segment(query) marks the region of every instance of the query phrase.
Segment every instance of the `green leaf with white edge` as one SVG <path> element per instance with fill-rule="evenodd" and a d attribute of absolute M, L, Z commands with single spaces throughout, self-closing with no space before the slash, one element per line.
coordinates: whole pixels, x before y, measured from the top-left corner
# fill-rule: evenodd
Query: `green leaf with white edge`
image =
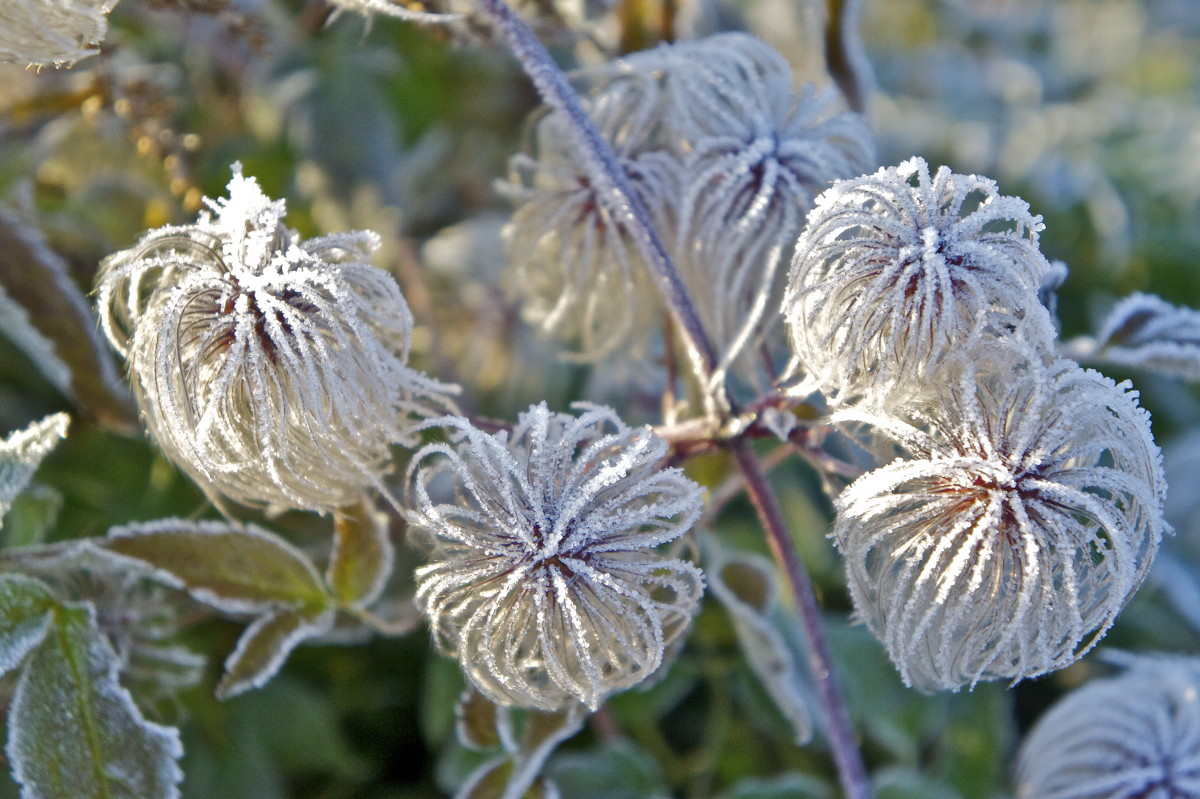
<path fill-rule="evenodd" d="M 623 738 L 605 742 L 594 748 L 584 751 L 558 752 L 551 758 L 544 772 L 561 790 L 563 795 L 572 799 L 645 799 L 670 796 L 671 790 L 657 760 L 630 740 Z"/>
<path fill-rule="evenodd" d="M 721 794 L 719 799 L 832 799 L 836 794 L 831 785 L 816 776 L 804 774 L 787 774 L 772 778 L 747 778 L 739 781 L 727 791 Z"/>
<path fill-rule="evenodd" d="M 0 528 L 7 512 L 16 498 L 25 488 L 43 459 L 66 434 L 69 418 L 66 414 L 56 413 L 11 434 L 0 442 Z"/>
<path fill-rule="evenodd" d="M 169 799 L 179 796 L 178 786 L 183 776 L 177 762 L 183 752 L 177 730 L 146 721 L 125 688 L 118 681 L 118 659 L 104 635 L 97 629 L 94 609 L 88 605 L 57 608 L 48 634 L 31 655 L 19 681 L 10 709 L 7 751 L 23 799 Z"/>
<path fill-rule="evenodd" d="M 256 614 L 274 612 L 281 609 L 308 610 L 329 607 L 331 600 L 314 565 L 307 556 L 278 535 L 251 524 L 244 526 L 219 522 L 193 522 L 177 519 L 156 521 L 113 528 L 107 538 L 97 542 L 104 550 L 152 567 L 156 579 L 187 591 L 193 598 L 225 612 Z"/>
<path fill-rule="evenodd" d="M 392 573 L 395 551 L 388 532 L 388 516 L 364 503 L 339 516 L 334 521 L 334 547 L 326 574 L 326 579 L 338 603 L 343 607 L 362 608 L 372 604 L 379 596 Z"/>
<path fill-rule="evenodd" d="M 244 631 L 235 650 L 225 662 L 225 673 L 216 690 L 218 698 L 227 699 L 245 691 L 260 687 L 275 675 L 293 649 L 304 640 L 324 634 L 331 628 L 335 614 L 331 608 L 316 608 L 304 611 L 282 610 L 262 615 Z"/>
<path fill-rule="evenodd" d="M 764 558 L 746 553 L 731 553 L 721 550 L 714 540 L 708 547 L 710 557 L 706 565 L 709 589 L 729 613 L 746 660 L 780 712 L 790 725 L 796 745 L 804 745 L 811 740 L 813 733 L 808 684 L 797 663 L 797 657 L 780 631 L 784 625 L 795 626 L 795 620 L 779 605 L 773 565 Z"/>
<path fill-rule="evenodd" d="M 455 705 L 456 732 L 459 742 L 468 749 L 481 752 L 499 748 L 502 744 L 497 707 L 472 686 L 468 686 L 459 697 Z"/>
<path fill-rule="evenodd" d="M 18 574 L 0 575 L 0 674 L 4 674 L 16 667 L 44 638 L 58 602 L 48 588 L 40 581 Z"/>

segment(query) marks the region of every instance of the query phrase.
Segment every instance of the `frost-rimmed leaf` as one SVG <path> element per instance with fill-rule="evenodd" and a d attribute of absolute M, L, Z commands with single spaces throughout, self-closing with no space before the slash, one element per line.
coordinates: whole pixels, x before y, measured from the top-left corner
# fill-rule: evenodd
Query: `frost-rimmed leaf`
<path fill-rule="evenodd" d="M 39 581 L 19 574 L 0 575 L 0 675 L 5 674 L 20 664 L 27 654 L 44 639 L 54 609 L 58 603 L 47 587 Z"/>
<path fill-rule="evenodd" d="M 9 296 L 0 284 L 0 334 L 8 338 L 10 342 L 23 352 L 43 376 L 62 393 L 69 395 L 72 378 L 70 368 L 57 354 L 54 343 L 34 326 L 27 311 Z"/>
<path fill-rule="evenodd" d="M 90 606 L 60 608 L 49 634 L 32 655 L 17 687 L 9 713 L 9 733 L 6 751 L 25 799 L 174 799 L 183 774 L 176 762 L 183 752 L 177 730 L 146 721 L 118 679 L 118 661 L 106 639 L 96 628 L 95 612 Z"/>
<path fill-rule="evenodd" d="M 225 673 L 216 690 L 217 697 L 221 699 L 230 698 L 248 690 L 261 687 L 275 675 L 293 649 L 305 640 L 326 633 L 333 624 L 334 614 L 332 609 L 320 608 L 307 611 L 284 610 L 259 617 L 242 635 L 235 650 L 225 662 Z"/>
<path fill-rule="evenodd" d="M 279 536 L 252 524 L 241 525 L 218 522 L 191 522 L 179 519 L 165 519 L 113 528 L 99 545 L 109 552 L 139 561 L 152 567 L 157 578 L 170 585 L 186 590 L 196 599 L 225 612 L 255 614 L 283 609 L 321 608 L 330 602 L 316 568 L 304 554 Z"/>
<path fill-rule="evenodd" d="M 733 554 L 717 552 L 706 569 L 710 589 L 730 614 L 740 644 L 747 661 L 781 713 L 792 727 L 796 745 L 801 746 L 809 742 L 813 734 L 813 724 L 805 694 L 805 682 L 790 648 L 777 628 L 778 618 L 782 611 L 777 600 L 778 593 L 772 565 L 766 559 L 743 553 Z"/>
<path fill-rule="evenodd" d="M 40 230 L 19 211 L 0 205 L 0 282 L 10 300 L 24 309 L 33 328 L 52 344 L 55 356 L 69 368 L 69 395 L 90 415 L 117 432 L 132 433 L 137 429 L 136 415 L 126 387 L 97 331 L 96 317 L 80 289 L 72 280 L 66 262 L 48 246 Z M 46 377 L 56 384 L 62 374 L 56 367 L 51 366 Z M 45 367 L 34 351 L 31 355 L 40 367 Z"/>
<path fill-rule="evenodd" d="M 3 527 L 3 518 L 15 498 L 23 491 L 42 460 L 66 434 L 69 418 L 66 414 L 58 412 L 11 434 L 0 442 L 0 527 Z"/>
<path fill-rule="evenodd" d="M 519 736 L 513 709 L 502 706 L 495 707 L 498 740 L 506 755 L 486 762 L 471 774 L 455 794 L 455 799 L 557 799 L 559 793 L 554 783 L 540 775 L 547 759 L 561 743 L 579 731 L 588 715 L 583 705 L 574 704 L 562 711 L 551 713 L 532 711 L 525 713 Z"/>
<path fill-rule="evenodd" d="M 1106 319 L 1095 340 L 1084 337 L 1071 341 L 1066 348 L 1069 354 L 1083 360 L 1116 364 L 1159 373 L 1191 381 L 1200 381 L 1200 311 L 1189 307 L 1173 305 L 1154 295 L 1135 292 L 1117 304 Z"/>
<path fill-rule="evenodd" d="M 337 516 L 334 523 L 334 547 L 326 573 L 326 581 L 339 605 L 355 608 L 367 607 L 378 598 L 392 572 L 395 552 L 388 530 L 388 516 L 364 503 Z"/>

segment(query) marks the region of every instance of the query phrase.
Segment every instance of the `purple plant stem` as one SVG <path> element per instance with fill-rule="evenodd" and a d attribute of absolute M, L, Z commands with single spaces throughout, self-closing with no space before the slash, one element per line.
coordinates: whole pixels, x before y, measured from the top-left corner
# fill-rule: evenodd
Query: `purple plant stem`
<path fill-rule="evenodd" d="M 503 0 L 479 0 L 479 5 L 507 40 L 511 49 L 546 104 L 563 114 L 573 132 L 578 155 L 600 201 L 608 212 L 630 235 L 646 263 L 670 311 L 686 337 L 702 374 L 700 383 L 705 386 L 717 363 L 716 353 L 691 301 L 685 286 L 650 218 L 649 213 L 614 153 L 582 106 L 579 96 L 541 43 Z"/>
<path fill-rule="evenodd" d="M 731 451 L 744 480 L 748 495 L 767 534 L 771 549 L 790 586 L 798 616 L 808 643 L 810 668 L 827 724 L 827 732 L 844 795 L 848 799 L 870 799 L 870 788 L 859 749 L 855 741 L 845 700 L 838 684 L 814 589 L 785 523 L 777 500 L 757 459 L 746 442 L 739 440 L 732 445 Z"/>

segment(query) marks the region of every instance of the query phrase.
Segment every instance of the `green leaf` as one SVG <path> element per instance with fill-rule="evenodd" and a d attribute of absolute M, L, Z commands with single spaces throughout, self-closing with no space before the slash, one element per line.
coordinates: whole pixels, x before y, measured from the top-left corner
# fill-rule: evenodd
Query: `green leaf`
<path fill-rule="evenodd" d="M 51 343 L 55 359 L 49 363 L 30 353 L 52 381 L 62 384 L 61 365 L 69 367 L 70 393 L 78 406 L 110 429 L 127 434 L 138 430 L 136 414 L 127 389 L 113 363 L 111 353 L 99 335 L 97 322 L 90 305 L 70 276 L 68 264 L 48 246 L 40 230 L 19 212 L 0 205 L 0 286 L 10 299 L 27 312 L 29 325 Z"/>
<path fill-rule="evenodd" d="M 11 434 L 0 442 L 0 527 L 3 526 L 4 517 L 16 497 L 23 491 L 42 460 L 66 434 L 69 418 L 66 414 L 58 413 L 45 418 Z"/>
<path fill-rule="evenodd" d="M 182 774 L 177 762 L 182 752 L 177 730 L 146 721 L 118 679 L 118 661 L 106 638 L 96 629 L 95 612 L 90 606 L 59 608 L 49 634 L 31 656 L 18 683 L 10 710 L 7 752 L 24 799 L 167 799 L 177 797 Z"/>
<path fill-rule="evenodd" d="M 651 755 L 628 740 L 617 739 L 585 752 L 567 752 L 555 754 L 544 773 L 560 787 L 563 796 L 572 799 L 645 799 L 649 797 L 670 795 L 670 788 L 657 763 Z"/>
<path fill-rule="evenodd" d="M 46 634 L 52 614 L 57 602 L 47 587 L 38 581 L 21 575 L 11 574 L 0 576 L 0 674 L 4 674 L 17 666 L 34 647 L 41 643 Z"/>
<path fill-rule="evenodd" d="M 832 787 L 820 778 L 804 774 L 786 774 L 771 779 L 751 778 L 740 780 L 726 792 L 720 795 L 720 799 L 830 799 L 835 795 Z"/>
<path fill-rule="evenodd" d="M 363 503 L 348 515 L 339 515 L 335 520 L 334 547 L 326 575 L 326 579 L 336 600 L 342 606 L 356 608 L 368 606 L 378 598 L 392 572 L 394 560 L 394 548 L 389 536 L 387 515 L 379 512 Z"/>
<path fill-rule="evenodd" d="M 235 650 L 226 661 L 224 675 L 216 690 L 217 698 L 226 699 L 248 690 L 260 687 L 276 674 L 292 649 L 304 640 L 327 632 L 333 624 L 334 610 L 327 608 L 318 608 L 304 612 L 285 610 L 264 614 L 245 630 Z"/>
<path fill-rule="evenodd" d="M 456 729 L 459 742 L 464 746 L 474 751 L 484 751 L 497 748 L 502 744 L 498 724 L 498 715 L 496 706 L 470 685 L 460 696 L 455 706 Z"/>
<path fill-rule="evenodd" d="M 45 543 L 47 535 L 56 523 L 64 502 L 62 494 L 52 487 L 35 482 L 27 487 L 23 493 L 13 502 L 7 515 L 3 520 L 6 547 L 36 546 Z"/>
<path fill-rule="evenodd" d="M 196 599 L 225 612 L 259 614 L 285 609 L 320 609 L 329 606 L 330 599 L 312 562 L 301 552 L 279 536 L 254 525 L 243 526 L 216 522 L 190 522 L 175 518 L 114 528 L 99 545 L 108 551 L 149 565 L 163 582 L 186 590 Z"/>

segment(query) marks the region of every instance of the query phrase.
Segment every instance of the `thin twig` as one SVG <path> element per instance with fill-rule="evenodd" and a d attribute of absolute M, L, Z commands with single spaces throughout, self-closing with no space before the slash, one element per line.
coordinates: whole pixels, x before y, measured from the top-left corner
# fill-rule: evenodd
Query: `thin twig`
<path fill-rule="evenodd" d="M 870 799 L 870 789 L 859 749 L 855 741 L 844 697 L 838 684 L 815 593 L 809 577 L 802 564 L 773 492 L 754 454 L 746 442 L 740 440 L 733 443 L 731 450 L 738 467 L 744 478 L 748 494 L 766 532 L 773 555 L 784 572 L 790 586 L 797 612 L 808 642 L 810 668 L 817 687 L 817 693 L 825 715 L 828 737 L 846 799 Z"/>
<path fill-rule="evenodd" d="M 609 213 L 631 236 L 657 285 L 667 307 L 680 326 L 695 362 L 699 385 L 706 385 L 717 364 L 715 350 L 701 322 L 684 284 L 661 238 L 650 221 L 650 215 L 612 149 L 584 109 L 577 93 L 541 43 L 503 0 L 479 0 L 479 6 L 498 28 L 546 104 L 562 113 L 574 135 L 573 142 L 598 199 Z"/>
<path fill-rule="evenodd" d="M 828 13 L 825 33 L 826 65 L 851 109 L 860 113 L 867 113 L 869 98 L 874 85 L 870 65 L 858 32 L 858 21 L 862 6 L 861 0 L 827 0 Z"/>

